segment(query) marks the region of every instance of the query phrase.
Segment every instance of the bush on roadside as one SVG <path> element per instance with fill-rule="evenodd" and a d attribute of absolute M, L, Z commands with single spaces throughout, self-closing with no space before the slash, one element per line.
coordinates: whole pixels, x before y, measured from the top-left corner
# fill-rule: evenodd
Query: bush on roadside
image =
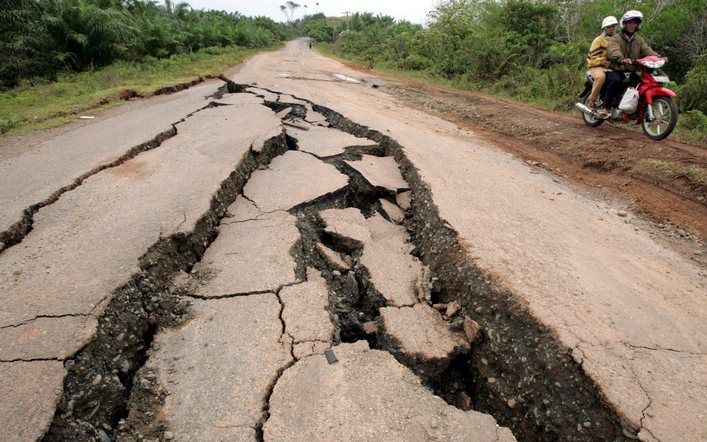
<path fill-rule="evenodd" d="M 698 110 L 703 113 L 707 113 L 707 54 L 701 56 L 693 68 L 689 71 L 685 77 L 684 83 L 678 88 L 678 98 L 681 110 Z"/>
<path fill-rule="evenodd" d="M 309 37 L 318 42 L 328 42 L 332 41 L 334 34 L 334 29 L 328 23 L 325 19 L 318 19 L 320 20 L 309 21 L 304 27 L 304 33 Z"/>
<path fill-rule="evenodd" d="M 14 87 L 24 79 L 36 80 L 42 78 L 54 80 L 61 71 L 90 71 L 118 61 L 141 61 L 147 57 L 166 58 L 177 54 L 190 53 L 210 47 L 240 46 L 246 48 L 262 48 L 282 41 L 293 35 L 291 27 L 265 17 L 249 18 L 236 13 L 208 10 L 194 10 L 186 3 L 174 4 L 169 0 L 163 4 L 149 0 L 111 1 L 100 0 L 4 0 L 0 13 L 0 89 Z"/>
<path fill-rule="evenodd" d="M 591 41 L 601 32 L 600 21 L 607 15 L 620 16 L 626 9 L 633 9 L 637 6 L 628 0 L 569 1 L 565 0 L 441 0 L 430 14 L 427 28 L 402 21 L 396 22 L 390 17 L 356 13 L 339 21 L 335 31 L 336 36 L 332 49 L 338 55 L 368 64 L 424 72 L 432 78 L 448 83 L 495 93 L 558 110 L 569 110 L 583 88 L 583 73 L 587 70 L 586 58 Z M 671 59 L 666 71 L 676 82 L 680 111 L 695 109 L 707 113 L 707 11 L 704 0 L 683 0 L 676 2 L 661 0 L 642 0 L 639 8 L 648 17 L 641 29 L 642 36 L 659 52 L 667 54 Z M 686 116 L 691 121 L 698 117 Z"/>

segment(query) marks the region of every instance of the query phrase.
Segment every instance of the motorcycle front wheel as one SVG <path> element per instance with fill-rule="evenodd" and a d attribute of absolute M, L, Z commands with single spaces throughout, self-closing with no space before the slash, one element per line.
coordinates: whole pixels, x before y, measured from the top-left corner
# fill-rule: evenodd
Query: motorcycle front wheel
<path fill-rule="evenodd" d="M 602 124 L 605 120 L 601 118 L 596 118 L 583 112 L 582 113 L 582 117 L 586 125 L 590 126 L 591 127 L 597 127 Z M 584 105 L 587 106 L 589 105 L 589 97 L 587 96 L 584 101 Z"/>
<path fill-rule="evenodd" d="M 672 98 L 663 96 L 654 98 L 653 109 L 654 118 L 653 121 L 647 121 L 648 115 L 646 111 L 642 124 L 642 128 L 645 135 L 652 140 L 661 140 L 670 135 L 676 125 L 678 117 L 678 110 L 677 106 Z"/>

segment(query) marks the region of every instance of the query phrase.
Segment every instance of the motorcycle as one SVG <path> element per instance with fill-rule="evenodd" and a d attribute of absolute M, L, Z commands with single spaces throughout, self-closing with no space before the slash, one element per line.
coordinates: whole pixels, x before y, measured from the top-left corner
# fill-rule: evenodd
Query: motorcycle
<path fill-rule="evenodd" d="M 658 70 L 667 63 L 668 59 L 654 56 L 650 56 L 640 59 L 634 60 L 633 63 L 641 67 L 642 73 L 641 80 L 637 89 L 639 99 L 637 108 L 633 113 L 629 114 L 621 110 L 618 102 L 609 104 L 610 114 L 608 118 L 603 118 L 596 113 L 604 104 L 599 97 L 596 102 L 595 109 L 590 109 L 588 100 L 594 80 L 588 71 L 586 74 L 585 90 L 579 96 L 583 101 L 576 103 L 575 107 L 581 111 L 585 124 L 592 127 L 597 127 L 607 120 L 620 123 L 627 123 L 634 120 L 639 124 L 647 137 L 654 140 L 661 140 L 670 135 L 676 125 L 678 117 L 678 108 L 673 98 L 677 95 L 665 86 L 669 81 L 668 76 L 663 74 Z M 624 81 L 628 87 L 630 73 L 626 72 Z M 606 83 L 601 91 L 600 98 L 605 95 Z"/>

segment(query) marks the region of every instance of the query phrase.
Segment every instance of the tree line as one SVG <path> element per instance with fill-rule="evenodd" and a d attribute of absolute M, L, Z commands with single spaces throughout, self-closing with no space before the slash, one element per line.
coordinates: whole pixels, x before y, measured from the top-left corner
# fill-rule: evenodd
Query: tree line
<path fill-rule="evenodd" d="M 292 37 L 292 27 L 264 17 L 249 18 L 237 13 L 209 10 L 194 10 L 185 2 L 175 4 L 168 0 L 163 5 L 151 0 L 2 0 L 3 5 L 0 9 L 0 88 L 11 88 L 24 79 L 56 79 L 58 73 L 66 71 L 83 71 L 107 65 L 119 60 L 140 62 L 147 57 L 164 58 L 177 54 L 193 52 L 212 47 L 240 46 L 250 48 L 265 47 Z"/>
<path fill-rule="evenodd" d="M 656 51 L 670 57 L 667 73 L 679 84 L 680 104 L 684 110 L 696 109 L 707 113 L 707 0 L 444 0 L 432 10 L 427 27 L 368 13 L 356 13 L 346 18 L 334 21 L 320 17 L 307 17 L 299 23 L 304 33 L 319 41 L 333 42 L 332 49 L 341 56 L 359 60 L 371 66 L 383 66 L 422 72 L 477 90 L 485 90 L 542 104 L 559 109 L 569 109 L 581 89 L 587 54 L 591 40 L 601 32 L 600 23 L 605 16 L 614 15 L 618 18 L 628 9 L 640 9 L 646 17 L 640 32 Z"/>

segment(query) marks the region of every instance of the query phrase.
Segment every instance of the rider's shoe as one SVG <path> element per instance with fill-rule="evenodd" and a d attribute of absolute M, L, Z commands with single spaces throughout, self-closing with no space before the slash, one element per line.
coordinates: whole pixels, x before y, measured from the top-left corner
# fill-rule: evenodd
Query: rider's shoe
<path fill-rule="evenodd" d="M 597 117 L 602 119 L 606 119 L 610 117 L 610 111 L 605 108 L 603 108 L 595 112 L 597 116 Z"/>

